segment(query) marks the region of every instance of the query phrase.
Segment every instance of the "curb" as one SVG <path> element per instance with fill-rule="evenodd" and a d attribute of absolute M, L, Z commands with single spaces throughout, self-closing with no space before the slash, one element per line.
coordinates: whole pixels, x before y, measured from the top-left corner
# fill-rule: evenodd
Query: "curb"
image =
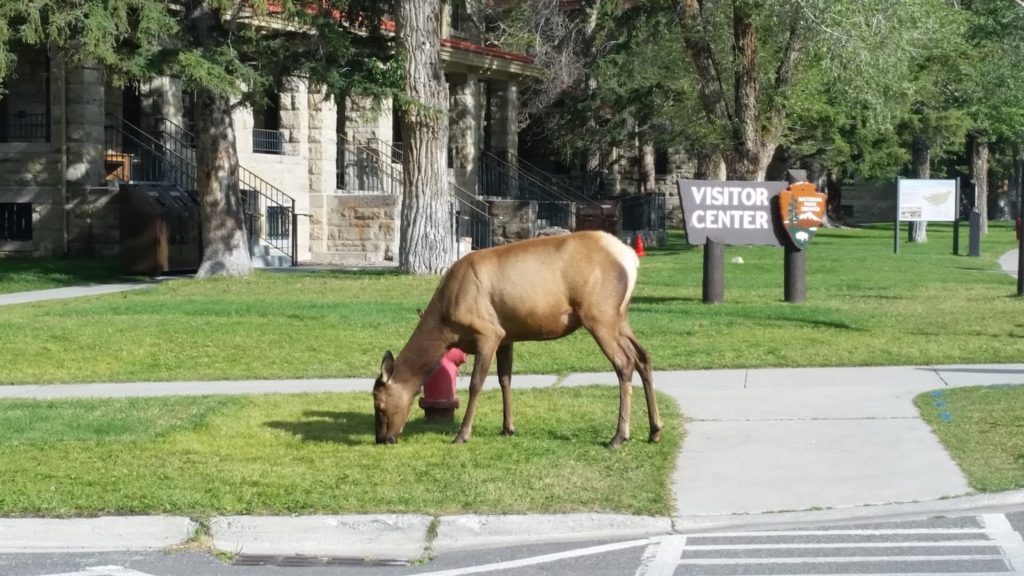
<path fill-rule="evenodd" d="M 940 500 L 823 510 L 736 515 L 656 517 L 589 513 L 554 515 L 465 515 L 436 517 L 407 514 L 286 516 L 227 516 L 214 518 L 208 523 L 214 551 L 253 557 L 313 557 L 390 564 L 410 564 L 435 554 L 499 547 L 516 544 L 562 543 L 654 537 L 667 535 L 800 528 L 819 524 L 842 525 L 900 521 L 927 517 L 980 514 L 1018 507 L 1024 510 L 1024 490 L 992 494 L 976 494 Z M 70 519 L 0 518 L 0 553 L 44 553 L 160 550 L 184 544 L 190 540 L 199 525 L 190 518 L 169 516 L 135 516 Z"/>
<path fill-rule="evenodd" d="M 253 556 L 307 556 L 341 558 L 388 563 L 409 563 L 422 558 L 427 548 L 427 536 L 433 520 L 429 515 L 359 515 L 280 517 L 234 516 L 214 518 L 209 524 L 214 550 L 231 554 Z"/>
<path fill-rule="evenodd" d="M 585 514 L 493 516 L 466 515 L 440 517 L 437 537 L 433 542 L 433 551 L 437 553 L 493 547 L 516 544 L 526 544 L 632 538 L 672 534 L 673 530 L 671 518 L 607 514 Z"/>
<path fill-rule="evenodd" d="M 0 518 L 0 553 L 39 553 L 127 551 L 159 550 L 183 544 L 191 539 L 198 525 L 190 518 L 170 516 L 132 516 L 65 519 L 17 518 Z"/>

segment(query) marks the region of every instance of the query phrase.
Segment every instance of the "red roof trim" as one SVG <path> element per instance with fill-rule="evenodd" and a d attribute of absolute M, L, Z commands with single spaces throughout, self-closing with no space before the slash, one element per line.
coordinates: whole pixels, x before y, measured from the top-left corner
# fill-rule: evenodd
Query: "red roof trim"
<path fill-rule="evenodd" d="M 494 57 L 530 64 L 534 62 L 533 58 L 527 55 L 501 50 L 496 48 L 488 47 L 472 43 L 464 40 L 449 38 L 442 38 L 441 45 L 446 47 L 463 50 Z"/>
<path fill-rule="evenodd" d="M 527 55 L 502 50 L 477 44 L 463 40 L 451 38 L 444 38 L 440 41 L 442 46 L 518 62 L 530 64 L 534 64 L 534 59 Z M 268 13 L 277 14 L 283 12 L 283 6 L 280 0 L 270 0 L 267 4 Z M 381 20 L 381 27 L 388 31 L 394 32 L 396 28 L 395 21 L 386 18 Z M 348 22 L 349 18 L 342 12 L 338 10 L 332 10 L 332 18 L 341 22 Z M 315 4 L 305 4 L 304 8 L 309 14 L 314 14 L 319 10 Z M 361 17 L 357 17 L 354 25 L 359 26 L 365 25 Z"/>

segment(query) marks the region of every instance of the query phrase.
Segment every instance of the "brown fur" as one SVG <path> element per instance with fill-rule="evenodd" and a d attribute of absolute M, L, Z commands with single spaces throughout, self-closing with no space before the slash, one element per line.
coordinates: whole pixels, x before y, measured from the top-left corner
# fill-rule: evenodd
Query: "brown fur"
<path fill-rule="evenodd" d="M 455 263 L 441 281 L 411 338 L 396 360 L 387 351 L 374 390 L 378 443 L 395 443 L 405 425 L 410 407 L 422 384 L 448 349 L 456 347 L 475 357 L 466 412 L 455 442 L 462 443 L 470 438 L 480 390 L 495 355 L 504 408 L 503 434 L 514 434 L 509 387 L 512 367 L 513 342 L 562 338 L 582 326 L 590 332 L 615 369 L 620 385 L 620 407 L 617 431 L 609 444 L 616 447 L 628 439 L 633 369 L 640 373 L 648 406 L 651 442 L 659 441 L 662 426 L 655 398 L 649 354 L 637 341 L 628 323 L 630 272 L 626 267 L 634 265 L 635 257 L 616 237 L 592 231 L 528 240 L 471 253 Z"/>

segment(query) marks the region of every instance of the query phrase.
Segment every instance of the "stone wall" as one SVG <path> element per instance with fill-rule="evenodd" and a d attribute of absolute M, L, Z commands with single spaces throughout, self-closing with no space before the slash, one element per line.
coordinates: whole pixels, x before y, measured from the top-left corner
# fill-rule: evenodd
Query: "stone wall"
<path fill-rule="evenodd" d="M 117 199 L 118 188 L 109 186 L 85 188 L 78 190 L 69 197 L 68 220 L 68 253 L 73 256 L 89 257 L 93 256 L 112 257 L 118 256 L 120 251 L 120 214 Z"/>
<path fill-rule="evenodd" d="M 538 207 L 536 202 L 504 199 L 500 198 L 484 198 L 489 204 L 489 209 L 492 220 L 492 232 L 494 245 L 500 245 L 519 240 L 533 238 L 536 234 L 536 219 Z"/>
<path fill-rule="evenodd" d="M 314 245 L 323 245 L 323 250 L 312 253 L 313 262 L 325 264 L 346 264 L 392 262 L 397 260 L 399 239 L 400 197 L 396 195 L 329 195 L 324 197 L 324 209 L 320 214 L 312 216 L 312 227 L 316 234 Z"/>

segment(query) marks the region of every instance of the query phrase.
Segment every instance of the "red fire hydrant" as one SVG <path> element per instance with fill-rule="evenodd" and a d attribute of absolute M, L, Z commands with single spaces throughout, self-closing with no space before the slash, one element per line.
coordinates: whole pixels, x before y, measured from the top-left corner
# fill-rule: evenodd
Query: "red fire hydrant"
<path fill-rule="evenodd" d="M 419 405 L 425 412 L 426 420 L 434 422 L 450 422 L 454 420 L 454 412 L 459 406 L 459 401 L 456 395 L 456 385 L 459 366 L 467 361 L 467 355 L 461 350 L 457 348 L 451 348 L 441 360 L 438 368 L 425 382 L 423 388 L 423 395 L 419 400 Z"/>

